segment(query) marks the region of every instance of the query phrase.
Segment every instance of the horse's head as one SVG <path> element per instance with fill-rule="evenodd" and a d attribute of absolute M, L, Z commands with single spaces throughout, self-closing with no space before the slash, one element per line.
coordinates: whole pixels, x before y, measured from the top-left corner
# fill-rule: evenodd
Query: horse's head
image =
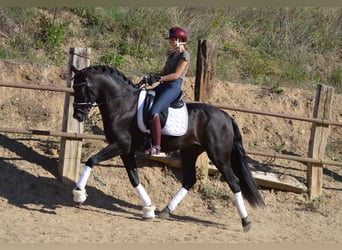
<path fill-rule="evenodd" d="M 74 112 L 73 117 L 81 122 L 87 118 L 90 108 L 96 105 L 102 105 L 106 103 L 106 99 L 110 99 L 126 97 L 139 92 L 139 88 L 136 86 L 118 70 L 104 65 L 100 65 L 96 66 L 92 66 L 79 70 L 72 66 L 71 69 L 74 73 L 73 81 L 74 97 Z"/>
<path fill-rule="evenodd" d="M 84 70 L 77 70 L 76 68 L 72 67 L 71 68 L 72 70 L 75 74 L 73 82 L 74 97 L 74 101 L 73 106 L 74 110 L 73 117 L 79 121 L 80 122 L 84 121 L 86 119 L 91 108 L 95 102 L 96 97 L 94 95 L 93 90 L 92 92 L 93 85 L 90 80 L 88 76 L 88 71 Z"/>

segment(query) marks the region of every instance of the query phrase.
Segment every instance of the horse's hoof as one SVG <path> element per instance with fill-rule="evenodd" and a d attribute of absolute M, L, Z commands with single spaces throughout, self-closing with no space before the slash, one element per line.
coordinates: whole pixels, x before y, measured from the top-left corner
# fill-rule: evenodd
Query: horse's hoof
<path fill-rule="evenodd" d="M 155 206 L 151 205 L 149 206 L 144 206 L 143 209 L 143 218 L 146 219 L 154 219 L 155 217 Z"/>
<path fill-rule="evenodd" d="M 167 206 L 160 212 L 159 217 L 159 218 L 164 219 L 169 219 L 170 217 L 170 210 Z"/>
<path fill-rule="evenodd" d="M 251 228 L 252 224 L 249 220 L 248 222 L 247 216 L 246 218 L 243 218 L 242 221 L 243 230 L 244 232 L 248 232 Z"/>
<path fill-rule="evenodd" d="M 84 203 L 87 198 L 87 194 L 85 189 L 79 189 L 75 188 L 74 190 L 73 188 L 73 200 L 76 207 L 79 207 Z"/>
<path fill-rule="evenodd" d="M 79 202 L 74 202 L 74 206 L 78 208 L 80 208 L 83 203 Z"/>

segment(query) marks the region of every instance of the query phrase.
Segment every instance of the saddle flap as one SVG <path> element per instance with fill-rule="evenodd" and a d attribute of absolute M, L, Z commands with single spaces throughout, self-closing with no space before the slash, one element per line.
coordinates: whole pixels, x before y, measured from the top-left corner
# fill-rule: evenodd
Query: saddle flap
<path fill-rule="evenodd" d="M 148 112 L 151 108 L 153 104 L 155 97 L 156 94 L 154 90 L 147 90 L 143 110 L 143 114 L 145 126 L 150 130 L 150 126 L 148 118 Z M 184 103 L 182 99 L 183 95 L 183 94 L 182 90 L 181 92 L 177 97 L 169 106 L 170 107 L 176 109 L 182 108 L 184 105 Z M 159 115 L 162 129 L 165 126 L 168 115 L 168 108 L 166 108 L 166 109 L 160 112 Z"/>
<path fill-rule="evenodd" d="M 153 104 L 155 96 L 155 91 L 153 90 L 147 90 L 146 93 L 145 99 L 143 107 L 143 117 L 144 123 L 147 128 L 151 128 L 150 127 L 147 114 L 148 112 L 151 108 Z"/>
<path fill-rule="evenodd" d="M 182 99 L 182 92 L 178 98 L 174 101 L 172 106 L 176 106 L 177 108 L 170 107 L 160 113 L 160 118 L 162 130 L 162 134 L 167 135 L 179 136 L 184 134 L 186 132 L 188 124 L 188 118 L 187 109 L 185 103 Z M 139 95 L 137 112 L 137 120 L 138 126 L 142 132 L 146 133 L 150 133 L 149 128 L 150 130 L 149 120 L 148 122 L 147 113 L 152 106 L 155 94 L 154 90 L 142 90 Z"/>

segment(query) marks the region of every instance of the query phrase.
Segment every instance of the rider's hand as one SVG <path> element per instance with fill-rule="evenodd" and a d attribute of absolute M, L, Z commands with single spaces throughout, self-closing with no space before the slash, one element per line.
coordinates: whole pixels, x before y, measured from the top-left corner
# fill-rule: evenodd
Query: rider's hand
<path fill-rule="evenodd" d="M 160 81 L 161 77 L 159 75 L 155 75 L 149 74 L 150 75 L 146 75 L 144 76 L 142 81 L 145 83 L 149 84 L 150 85 L 151 85 L 156 82 Z"/>

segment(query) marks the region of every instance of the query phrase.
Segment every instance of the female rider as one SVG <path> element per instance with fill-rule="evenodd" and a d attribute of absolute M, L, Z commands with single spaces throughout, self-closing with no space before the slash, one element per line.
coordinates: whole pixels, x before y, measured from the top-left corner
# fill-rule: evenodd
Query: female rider
<path fill-rule="evenodd" d="M 167 38 L 173 50 L 169 55 L 161 72 L 160 76 L 156 77 L 155 76 L 150 78 L 149 83 L 151 84 L 160 80 L 160 84 L 154 88 L 156 95 L 155 100 L 148 114 L 149 118 L 152 140 L 152 147 L 145 151 L 146 154 L 155 155 L 159 155 L 161 148 L 161 125 L 159 117 L 159 113 L 167 108 L 181 93 L 183 80 L 189 68 L 190 62 L 190 55 L 185 46 L 188 39 L 186 30 L 180 27 L 172 27 L 168 32 Z"/>

